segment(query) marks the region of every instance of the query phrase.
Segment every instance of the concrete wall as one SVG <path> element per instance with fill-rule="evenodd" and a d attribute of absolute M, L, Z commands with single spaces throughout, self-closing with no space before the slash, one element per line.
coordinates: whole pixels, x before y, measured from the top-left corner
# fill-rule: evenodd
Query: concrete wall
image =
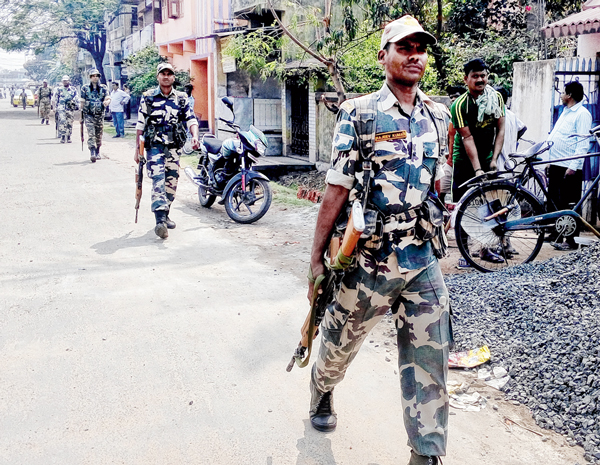
<path fill-rule="evenodd" d="M 556 64 L 556 59 L 532 62 L 520 62 L 514 64 L 512 107 L 512 111 L 526 124 L 527 128 L 524 138 L 538 142 L 546 139 L 551 129 L 554 86 L 554 72 Z"/>
<path fill-rule="evenodd" d="M 577 56 L 582 57 L 596 57 L 600 50 L 600 33 L 593 34 L 585 34 L 578 36 Z"/>
<path fill-rule="evenodd" d="M 177 39 L 186 39 L 195 37 L 196 13 L 196 2 L 191 0 L 182 0 L 182 17 L 175 19 L 170 19 L 166 22 L 161 24 L 155 24 L 155 39 L 157 44 L 161 44 L 171 42 Z"/>

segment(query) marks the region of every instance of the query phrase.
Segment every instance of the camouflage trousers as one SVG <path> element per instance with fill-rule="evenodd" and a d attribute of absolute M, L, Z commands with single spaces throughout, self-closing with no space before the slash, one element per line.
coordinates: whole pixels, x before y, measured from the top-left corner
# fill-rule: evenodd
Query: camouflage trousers
<path fill-rule="evenodd" d="M 103 126 L 103 114 L 98 116 L 89 115 L 85 114 L 85 125 L 87 129 L 88 139 L 87 143 L 90 150 L 96 148 L 100 148 L 102 144 Z"/>
<path fill-rule="evenodd" d="M 399 272 L 396 253 L 392 254 L 378 262 L 368 250 L 362 250 L 357 269 L 345 276 L 335 302 L 326 311 L 321 327 L 322 337 L 319 354 L 312 371 L 312 383 L 322 392 L 331 391 L 344 377 L 346 371 L 369 333 L 388 311 L 392 312 L 397 333 L 402 408 L 409 446 L 418 454 L 429 456 L 444 456 L 446 451 L 449 401 L 446 386 L 447 380 L 450 330 L 448 293 L 437 258 L 424 268 L 404 273 Z"/>
<path fill-rule="evenodd" d="M 39 104 L 39 108 L 40 114 L 41 119 L 49 119 L 50 109 L 51 107 L 51 103 L 49 99 L 42 99 Z"/>
<path fill-rule="evenodd" d="M 72 132 L 74 118 L 74 114 L 72 110 L 69 110 L 59 107 L 57 111 L 58 123 L 58 127 L 59 137 L 65 136 L 70 137 Z"/>
<path fill-rule="evenodd" d="M 151 211 L 169 211 L 171 205 L 174 200 L 179 176 L 179 161 L 180 155 L 179 150 L 173 148 L 169 149 L 163 145 L 155 144 L 150 150 L 146 151 L 147 163 L 146 165 L 148 176 L 152 181 L 153 186 L 151 197 Z"/>

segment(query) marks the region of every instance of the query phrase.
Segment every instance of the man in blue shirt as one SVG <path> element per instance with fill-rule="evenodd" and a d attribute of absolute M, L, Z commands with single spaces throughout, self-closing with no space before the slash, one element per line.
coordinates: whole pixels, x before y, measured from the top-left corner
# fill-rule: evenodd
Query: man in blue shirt
<path fill-rule="evenodd" d="M 549 155 L 550 164 L 547 169 L 549 184 L 549 196 L 559 210 L 569 209 L 569 205 L 578 202 L 581 197 L 582 185 L 582 175 L 583 159 L 578 159 L 567 161 L 558 161 L 561 159 L 587 153 L 589 146 L 589 140 L 585 138 L 568 138 L 574 134 L 588 134 L 592 124 L 592 117 L 589 111 L 584 107 L 582 102 L 584 94 L 582 85 L 576 81 L 571 81 L 566 85 L 561 97 L 562 102 L 565 107 L 547 140 L 553 142 Z M 578 234 L 568 237 L 563 244 L 562 239 L 554 233 L 548 238 L 557 250 L 574 250 L 576 246 L 574 238 Z"/>

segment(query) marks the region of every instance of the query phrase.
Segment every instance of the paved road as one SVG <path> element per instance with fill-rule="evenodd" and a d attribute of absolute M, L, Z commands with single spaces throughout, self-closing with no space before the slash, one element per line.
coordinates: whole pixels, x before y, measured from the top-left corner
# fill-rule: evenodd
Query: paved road
<path fill-rule="evenodd" d="M 59 145 L 52 126 L 40 126 L 33 110 L 14 110 L 0 101 L 0 199 L 3 229 L 0 238 L 0 465 L 75 464 L 298 464 L 353 464 L 387 465 L 407 463 L 409 454 L 402 424 L 397 375 L 380 349 L 366 344 L 335 395 L 340 427 L 333 435 L 314 432 L 307 421 L 309 371 L 296 369 L 289 375 L 285 370 L 306 310 L 304 282 L 249 242 L 236 240 L 242 230 L 215 228 L 215 218 L 225 221 L 223 210 L 205 216 L 192 207 L 195 189 L 184 179 L 171 216 L 179 225 L 165 242 L 155 237 L 149 206 L 149 186 L 146 182 L 139 224 L 134 224 L 132 143 L 105 138 L 104 159 L 92 165 L 78 143 Z M 445 463 L 452 464 L 492 464 L 527 463 L 518 457 L 558 457 L 553 463 L 570 463 L 537 437 L 525 432 L 516 438 L 505 431 L 493 412 L 453 415 L 450 456 Z"/>

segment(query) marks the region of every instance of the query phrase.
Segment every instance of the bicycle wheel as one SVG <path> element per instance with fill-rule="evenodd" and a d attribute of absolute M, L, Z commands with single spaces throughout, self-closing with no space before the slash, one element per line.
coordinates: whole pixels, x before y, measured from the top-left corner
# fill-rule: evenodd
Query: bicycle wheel
<path fill-rule="evenodd" d="M 515 265 L 531 261 L 537 256 L 543 244 L 544 232 L 538 227 L 532 226 L 528 229 L 513 231 L 505 231 L 503 227 L 504 222 L 538 215 L 543 212 L 543 207 L 539 200 L 527 192 L 508 184 L 497 184 L 483 187 L 471 193 L 463 202 L 457 213 L 455 225 L 455 232 L 458 248 L 465 259 L 477 270 L 485 272 L 497 271 Z M 505 207 L 509 207 L 509 212 L 486 222 L 485 218 Z"/>

